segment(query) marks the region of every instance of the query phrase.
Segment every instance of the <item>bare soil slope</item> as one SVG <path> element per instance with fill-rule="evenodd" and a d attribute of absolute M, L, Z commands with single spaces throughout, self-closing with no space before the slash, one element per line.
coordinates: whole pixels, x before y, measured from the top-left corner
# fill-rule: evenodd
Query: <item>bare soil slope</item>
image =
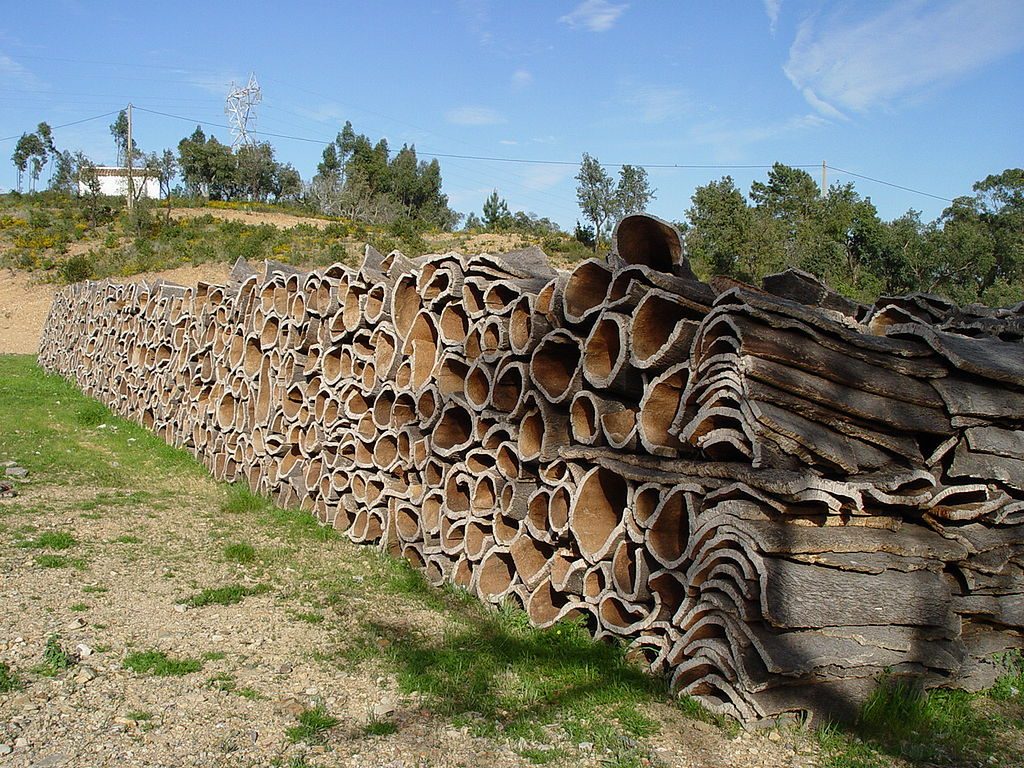
<path fill-rule="evenodd" d="M 37 354 L 39 338 L 55 292 L 60 288 L 56 284 L 39 282 L 36 273 L 5 269 L 0 272 L 0 354 Z M 123 280 L 129 282 L 160 278 L 186 285 L 202 281 L 214 283 L 224 281 L 230 270 L 230 265 L 212 263 L 194 267 L 182 267 L 165 271 L 134 275 Z"/>

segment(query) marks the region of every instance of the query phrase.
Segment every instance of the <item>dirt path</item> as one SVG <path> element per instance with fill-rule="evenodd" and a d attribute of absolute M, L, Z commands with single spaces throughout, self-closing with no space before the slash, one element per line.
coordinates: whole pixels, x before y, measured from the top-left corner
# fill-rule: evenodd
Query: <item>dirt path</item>
<path fill-rule="evenodd" d="M 0 269 L 0 354 L 37 354 L 40 335 L 55 292 L 60 288 L 56 284 L 39 282 L 36 273 L 6 269 Z M 210 264 L 191 266 L 158 272 L 135 275 L 124 279 L 127 283 L 159 278 L 186 285 L 202 281 L 214 283 L 224 281 L 230 270 L 229 264 Z"/>

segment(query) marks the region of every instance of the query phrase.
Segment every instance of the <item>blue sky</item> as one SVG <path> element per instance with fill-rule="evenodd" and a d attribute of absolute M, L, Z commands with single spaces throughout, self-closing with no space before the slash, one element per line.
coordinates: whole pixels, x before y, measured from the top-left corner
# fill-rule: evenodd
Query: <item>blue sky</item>
<path fill-rule="evenodd" d="M 570 0 L 563 2 L 473 0 L 263 3 L 189 2 L 166 3 L 54 0 L 40 3 L 7 3 L 0 21 L 0 139 L 33 129 L 41 119 L 55 126 L 119 109 L 128 103 L 189 120 L 136 111 L 135 139 L 146 152 L 174 146 L 202 120 L 219 139 L 230 142 L 223 105 L 229 84 L 255 73 L 264 91 L 255 129 L 314 140 L 271 138 L 280 160 L 293 163 L 308 180 L 326 142 L 348 121 L 374 139 L 385 136 L 393 148 L 413 142 L 420 153 L 557 161 L 565 164 L 510 163 L 441 157 L 444 188 L 457 211 L 478 211 L 493 188 L 510 203 L 571 228 L 578 214 L 573 164 L 586 151 L 608 164 L 756 166 L 775 162 L 804 165 L 819 179 L 821 163 L 947 198 L 969 193 L 972 182 L 1024 162 L 1024 3 L 1020 0 L 899 0 L 894 2 L 783 0 L 658 1 Z M 695 186 L 729 173 L 745 192 L 765 169 L 739 168 L 650 168 L 657 195 L 650 212 L 681 220 Z M 851 181 L 891 219 L 914 207 L 928 220 L 941 214 L 945 201 L 829 171 L 829 181 Z M 114 161 L 109 117 L 54 130 L 58 147 L 83 150 L 99 163 Z M 14 187 L 13 141 L 2 141 L 0 189 Z"/>

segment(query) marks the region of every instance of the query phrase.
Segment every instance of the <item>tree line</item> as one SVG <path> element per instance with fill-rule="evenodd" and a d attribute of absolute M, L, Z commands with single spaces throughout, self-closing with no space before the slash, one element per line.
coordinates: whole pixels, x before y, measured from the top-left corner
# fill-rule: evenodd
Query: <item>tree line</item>
<path fill-rule="evenodd" d="M 973 184 L 973 194 L 956 197 L 935 221 L 925 223 L 914 209 L 891 221 L 882 220 L 870 198 L 860 196 L 852 184 L 831 184 L 825 194 L 807 171 L 775 163 L 764 181 L 754 181 L 746 197 L 729 175 L 696 188 L 682 223 L 689 255 L 704 273 L 729 275 L 750 282 L 792 266 L 819 276 L 844 294 L 863 300 L 872 300 L 879 295 L 921 291 L 942 294 L 960 303 L 980 301 L 997 306 L 1024 300 L 1024 169 L 1008 169 Z"/>
<path fill-rule="evenodd" d="M 962 303 L 1006 304 L 1024 300 L 1024 169 L 1007 169 L 975 183 L 971 194 L 955 198 L 935 221 L 924 222 L 914 209 L 891 221 L 882 220 L 870 198 L 861 196 L 852 184 L 833 184 L 823 192 L 807 171 L 776 163 L 763 181 L 754 181 L 746 195 L 729 175 L 697 187 L 677 226 L 683 231 L 687 253 L 700 273 L 729 275 L 750 282 L 792 266 L 811 272 L 850 297 L 869 301 L 879 295 L 922 291 L 942 294 Z M 375 225 L 451 231 L 463 221 L 466 230 L 514 231 L 539 237 L 562 233 L 557 223 L 531 212 L 511 210 L 496 188 L 483 202 L 481 212 L 462 216 L 450 207 L 438 161 L 418 159 L 414 144 L 391 150 L 386 139 L 373 140 L 348 123 L 324 149 L 314 177 L 307 184 L 291 164 L 278 162 L 271 144 L 263 142 L 231 148 L 198 126 L 173 149 L 147 153 L 128 143 L 126 113 L 122 110 L 110 127 L 120 166 L 130 160 L 141 176 L 156 177 L 169 206 L 171 195 L 210 199 L 290 203 L 314 211 Z M 576 178 L 576 194 L 584 225 L 577 221 L 573 236 L 596 252 L 608 240 L 615 222 L 624 215 L 646 210 L 656 196 L 643 167 L 624 165 L 615 179 L 596 158 L 584 152 Z M 93 163 L 83 153 L 57 149 L 47 122 L 19 138 L 12 157 L 20 193 L 27 177 L 29 193 L 34 192 L 48 167 L 50 189 L 86 197 L 94 212 L 100 188 Z M 175 178 L 183 184 L 171 190 Z"/>

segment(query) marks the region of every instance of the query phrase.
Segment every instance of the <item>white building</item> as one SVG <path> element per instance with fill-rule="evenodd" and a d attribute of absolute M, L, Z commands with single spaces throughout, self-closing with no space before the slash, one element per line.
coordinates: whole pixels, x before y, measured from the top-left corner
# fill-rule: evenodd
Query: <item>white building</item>
<path fill-rule="evenodd" d="M 100 194 L 112 196 L 126 196 L 128 187 L 127 167 L 112 167 L 96 166 L 95 170 L 100 186 Z M 132 181 L 137 196 L 155 199 L 160 199 L 160 186 L 158 178 L 145 168 L 132 168 Z M 88 189 L 80 178 L 78 185 L 80 194 L 88 194 Z"/>

